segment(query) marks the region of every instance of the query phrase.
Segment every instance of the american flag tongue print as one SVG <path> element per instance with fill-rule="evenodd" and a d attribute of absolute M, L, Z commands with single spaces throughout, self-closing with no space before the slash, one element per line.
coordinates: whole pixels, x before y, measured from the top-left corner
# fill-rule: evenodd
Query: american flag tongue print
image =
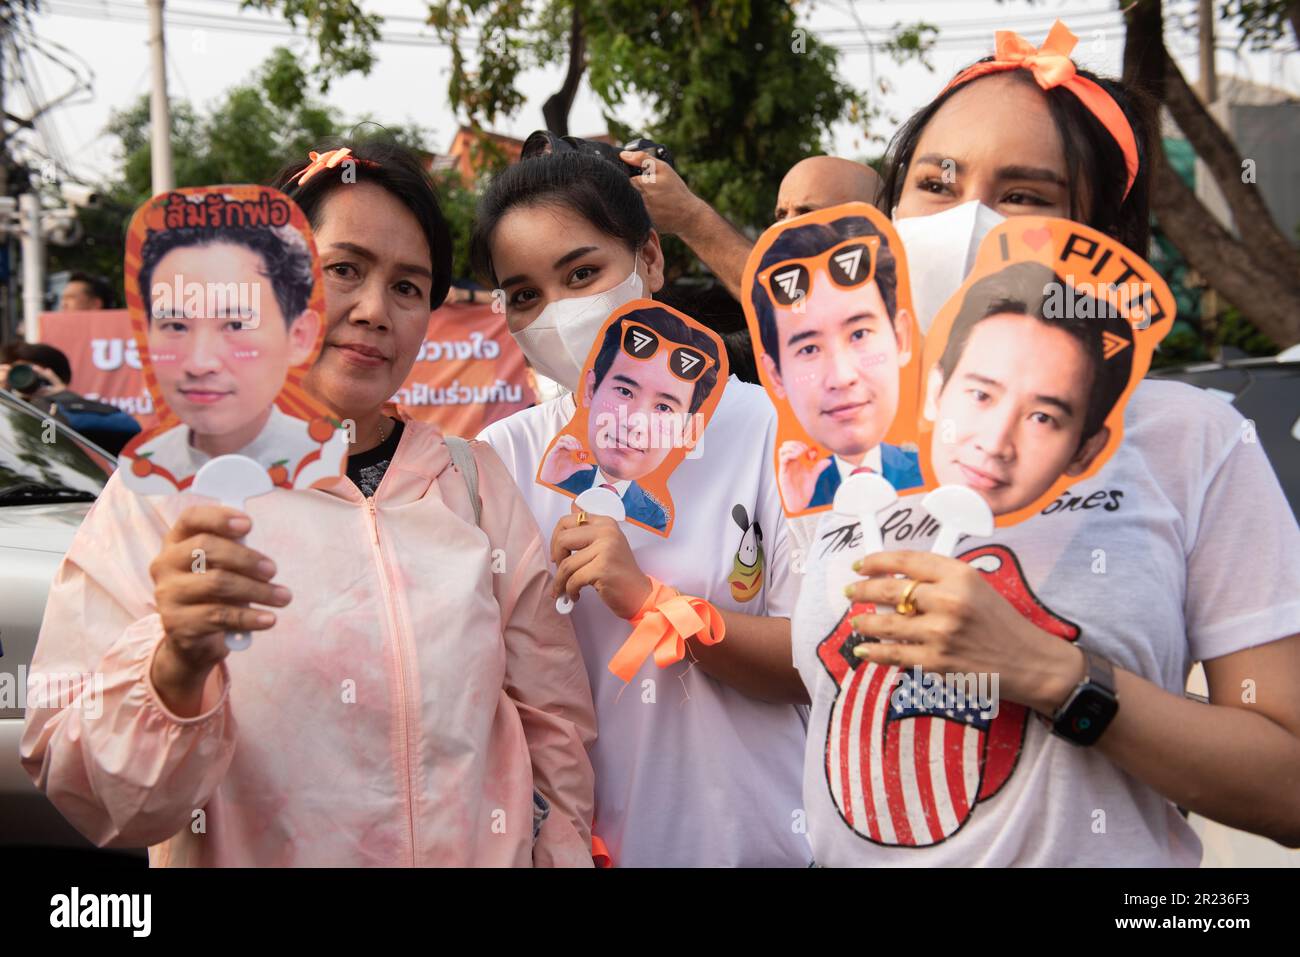
<path fill-rule="evenodd" d="M 921 847 L 941 842 L 960 829 L 979 802 L 994 796 L 1010 776 L 1018 758 L 1028 715 L 1024 706 L 1002 702 L 995 717 L 977 702 L 945 693 L 943 682 L 917 681 L 917 673 L 858 660 L 851 651 L 863 639 L 852 630 L 851 619 L 874 608 L 859 602 L 849 608 L 818 649 L 819 658 L 838 687 L 827 728 L 824 763 L 829 791 L 843 821 L 860 837 L 881 845 Z M 1076 640 L 1080 629 L 1046 609 L 1028 587 L 1014 553 L 1001 545 L 979 547 L 958 557 L 976 567 L 1002 596 L 1037 626 L 1068 641 Z"/>

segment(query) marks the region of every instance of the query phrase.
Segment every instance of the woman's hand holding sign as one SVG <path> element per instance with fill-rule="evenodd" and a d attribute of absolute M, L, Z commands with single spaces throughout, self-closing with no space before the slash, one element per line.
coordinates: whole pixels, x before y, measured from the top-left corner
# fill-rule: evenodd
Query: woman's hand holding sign
<path fill-rule="evenodd" d="M 199 714 L 203 687 L 211 669 L 229 653 L 224 638 L 226 633 L 267 630 L 275 624 L 274 612 L 250 607 L 252 603 L 281 608 L 292 601 L 288 588 L 269 583 L 276 571 L 275 564 L 265 556 L 237 542 L 252 528 L 249 517 L 233 509 L 216 506 L 195 506 L 184 511 L 166 537 L 162 549 L 150 567 L 164 638 L 152 664 L 151 679 L 168 707 L 182 716 Z"/>
<path fill-rule="evenodd" d="M 557 568 L 553 592 L 555 597 L 566 595 L 575 602 L 583 586 L 591 585 L 611 611 L 620 618 L 629 619 L 638 612 L 652 591 L 650 579 L 639 568 L 618 521 L 607 516 L 579 512 L 566 516 L 557 523 L 552 540 L 551 557 Z"/>
<path fill-rule="evenodd" d="M 952 557 L 916 551 L 888 551 L 868 555 L 855 564 L 855 569 L 867 578 L 847 586 L 845 593 L 853 602 L 867 602 L 893 609 L 907 601 L 911 609 L 905 613 L 861 614 L 852 620 L 858 634 L 882 641 L 865 641 L 854 648 L 857 658 L 909 670 L 917 666 L 927 673 L 981 673 L 998 675 L 1001 696 L 1051 716 L 1084 675 L 1083 657 L 1079 649 L 1033 625 L 990 585 L 973 566 Z"/>

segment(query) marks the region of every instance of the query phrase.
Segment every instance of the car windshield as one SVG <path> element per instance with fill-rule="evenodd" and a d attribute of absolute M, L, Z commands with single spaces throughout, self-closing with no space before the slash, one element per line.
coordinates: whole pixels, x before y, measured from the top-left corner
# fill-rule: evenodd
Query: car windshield
<path fill-rule="evenodd" d="M 113 462 L 84 441 L 71 430 L 0 391 L 0 506 L 43 503 L 53 501 L 93 500 L 103 488 L 113 468 Z"/>

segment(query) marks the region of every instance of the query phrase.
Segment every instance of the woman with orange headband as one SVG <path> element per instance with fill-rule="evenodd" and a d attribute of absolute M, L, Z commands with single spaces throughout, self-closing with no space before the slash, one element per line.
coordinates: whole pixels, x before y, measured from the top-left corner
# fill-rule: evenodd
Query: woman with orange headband
<path fill-rule="evenodd" d="M 178 496 L 136 496 L 114 475 L 81 527 L 51 589 L 32 672 L 102 675 L 103 693 L 95 710 L 64 701 L 33 701 L 21 747 L 24 764 L 40 788 L 80 831 L 100 846 L 149 847 L 153 866 L 591 866 L 593 772 L 585 749 L 595 737 L 592 697 L 571 624 L 555 611 L 542 536 L 499 458 L 486 445 L 454 443 L 433 426 L 399 416 L 387 402 L 408 375 L 451 280 L 451 240 L 432 182 L 409 150 L 373 141 L 315 154 L 286 168 L 275 183 L 298 203 L 312 224 L 325 290 L 325 342 L 305 381 L 308 390 L 354 428 L 346 474 L 310 491 L 275 491 L 250 499 L 242 512 Z M 251 648 L 228 655 L 226 630 L 255 632 Z"/>
<path fill-rule="evenodd" d="M 1029 520 L 997 531 L 981 569 L 1003 577 L 997 592 L 971 564 L 919 551 L 883 551 L 861 561 L 852 600 L 897 608 L 894 615 L 856 611 L 828 625 L 806 578 L 794 621 L 794 656 L 814 702 L 805 761 L 804 798 L 814 855 L 820 864 L 845 866 L 1196 865 L 1201 844 L 1180 809 L 1300 847 L 1300 531 L 1251 426 L 1228 404 L 1184 383 L 1141 382 L 1126 408 L 1123 442 L 1106 466 Z M 996 56 L 964 71 L 898 132 L 889 152 L 883 189 L 918 272 L 946 256 L 959 264 L 980 236 L 969 225 L 1021 214 L 1067 216 L 1110 234 L 1144 256 L 1149 239 L 1150 126 L 1133 90 L 1079 69 L 1068 59 L 1075 39 L 1059 22 L 1041 48 L 1000 31 Z M 947 705 L 920 723 L 916 703 L 833 678 L 863 662 L 900 666 L 908 675 L 985 677 L 993 701 Z M 1183 696 L 1188 670 L 1199 660 L 1210 685 L 1208 704 Z M 1014 443 L 989 440 L 982 449 L 990 460 L 1014 461 Z M 1010 725 L 991 720 L 1013 705 L 1024 715 Z M 905 547 L 924 550 L 930 543 L 917 535 Z M 1086 715 L 1068 707 L 1073 700 L 1095 708 Z"/>

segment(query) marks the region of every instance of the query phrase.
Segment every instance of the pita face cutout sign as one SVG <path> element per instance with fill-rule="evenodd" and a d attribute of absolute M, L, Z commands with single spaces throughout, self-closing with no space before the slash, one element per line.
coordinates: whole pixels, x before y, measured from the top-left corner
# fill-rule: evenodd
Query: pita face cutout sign
<path fill-rule="evenodd" d="M 727 356 L 721 337 L 688 316 L 652 300 L 638 298 L 620 307 L 607 318 L 586 360 L 579 383 L 574 417 L 552 442 L 539 468 L 537 482 L 575 498 L 578 509 L 621 519 L 665 537 L 669 535 L 677 513 L 667 485 L 673 470 L 698 444 L 724 390 L 728 374 Z"/>
<path fill-rule="evenodd" d="M 747 262 L 742 286 L 748 291 L 744 306 L 762 381 L 778 410 L 777 478 L 785 512 L 791 516 L 831 508 L 838 489 L 851 474 L 880 474 L 898 491 L 921 485 L 915 440 L 915 414 L 919 381 L 919 333 L 913 315 L 906 263 L 902 245 L 887 218 L 865 203 L 849 203 L 784 221 L 764 232 Z"/>
<path fill-rule="evenodd" d="M 1097 473 L 1122 441 L 1124 405 L 1149 367 L 1153 350 L 1172 325 L 1176 308 L 1169 290 L 1153 267 L 1111 237 L 1067 220 L 1017 216 L 997 226 L 982 242 L 973 271 L 937 316 L 926 342 L 921 448 L 926 487 L 964 485 L 977 491 L 991 508 L 998 526 L 1010 525 L 1039 512 L 1073 483 Z"/>
<path fill-rule="evenodd" d="M 347 434 L 324 407 L 304 391 L 301 380 L 319 353 L 323 332 L 324 292 L 310 228 L 302 211 L 282 193 L 258 186 L 217 186 L 177 190 L 151 199 L 133 216 L 128 235 L 125 271 L 128 307 L 148 386 L 159 414 L 159 427 L 134 439 L 123 452 L 122 472 L 127 486 L 146 495 L 190 490 L 232 502 L 273 488 L 302 489 L 343 472 L 348 445 Z M 242 495 L 220 494 L 194 484 L 201 469 L 211 461 L 232 454 L 246 457 Z"/>

